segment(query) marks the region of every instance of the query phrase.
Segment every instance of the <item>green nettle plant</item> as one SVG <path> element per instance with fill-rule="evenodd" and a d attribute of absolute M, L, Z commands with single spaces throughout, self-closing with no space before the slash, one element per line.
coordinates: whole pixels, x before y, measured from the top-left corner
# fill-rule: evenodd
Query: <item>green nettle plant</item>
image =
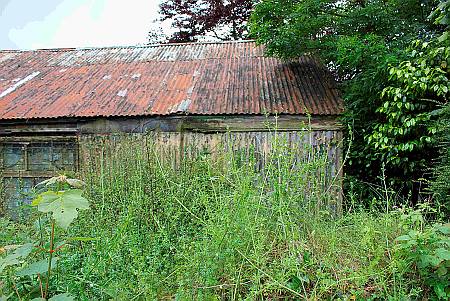
<path fill-rule="evenodd" d="M 449 300 L 450 296 L 450 223 L 445 224 L 437 223 L 431 226 L 425 224 L 425 220 L 422 214 L 426 208 L 424 207 L 402 215 L 400 224 L 409 229 L 408 233 L 396 238 L 397 243 L 396 250 L 401 259 L 400 263 L 406 264 L 406 274 L 416 275 L 416 277 L 411 277 L 419 280 L 418 285 L 424 288 L 423 294 L 429 296 L 431 300 Z"/>
<path fill-rule="evenodd" d="M 6 273 L 11 283 L 12 291 L 8 296 L 0 296 L 1 301 L 7 300 L 15 294 L 19 300 L 25 299 L 27 300 L 34 297 L 33 301 L 44 300 L 58 301 L 59 300 L 75 300 L 70 294 L 66 293 L 57 294 L 52 296 L 49 287 L 52 271 L 55 267 L 59 257 L 57 255 L 67 243 L 67 241 L 80 240 L 86 240 L 86 238 L 67 238 L 66 241 L 56 241 L 55 233 L 58 228 L 65 231 L 75 219 L 78 215 L 78 210 L 85 210 L 89 208 L 89 201 L 82 196 L 84 183 L 80 180 L 67 178 L 65 175 L 51 178 L 40 183 L 36 187 L 40 191 L 32 202 L 32 206 L 37 208 L 37 210 L 40 214 L 37 222 L 39 230 L 38 236 L 40 237 L 39 241 L 27 243 L 20 246 L 15 245 L 4 247 L 12 251 L 5 257 L 0 259 L 0 274 Z M 46 233 L 48 236 L 48 241 L 43 240 Z M 45 227 L 45 221 L 48 221 L 49 226 Z M 19 280 L 21 285 L 20 291 L 18 285 Z M 24 283 L 31 284 L 27 286 Z"/>

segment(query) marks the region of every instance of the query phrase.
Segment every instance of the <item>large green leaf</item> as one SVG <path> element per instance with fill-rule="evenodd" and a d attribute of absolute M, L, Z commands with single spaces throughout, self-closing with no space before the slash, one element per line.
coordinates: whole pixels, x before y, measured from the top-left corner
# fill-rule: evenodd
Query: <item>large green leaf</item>
<path fill-rule="evenodd" d="M 32 243 L 29 243 L 25 244 L 16 249 L 14 253 L 18 255 L 20 257 L 24 257 L 28 256 L 31 252 L 34 246 L 34 244 Z"/>
<path fill-rule="evenodd" d="M 6 267 L 10 266 L 15 265 L 19 263 L 19 259 L 28 256 L 31 251 L 32 251 L 33 245 L 32 243 L 28 243 L 23 245 L 18 248 L 12 253 L 3 258 L 0 259 L 0 274 Z"/>
<path fill-rule="evenodd" d="M 446 249 L 442 248 L 437 248 L 435 252 L 436 256 L 442 260 L 450 260 L 450 251 Z"/>
<path fill-rule="evenodd" d="M 38 195 L 32 202 L 32 206 L 38 206 L 41 204 L 45 203 L 49 203 L 59 198 L 61 193 L 59 192 L 50 191 L 46 191 Z M 38 209 L 39 211 L 39 206 Z"/>
<path fill-rule="evenodd" d="M 52 191 L 48 191 L 41 194 L 32 202 L 32 206 L 37 206 L 40 212 L 49 213 L 51 212 L 56 224 L 66 230 L 70 224 L 78 215 L 78 210 L 89 209 L 89 201 L 82 196 L 82 190 L 76 189 L 71 190 L 54 192 Z"/>
<path fill-rule="evenodd" d="M 398 237 L 394 240 L 399 241 L 408 241 L 412 238 L 408 235 L 403 235 Z"/>
<path fill-rule="evenodd" d="M 62 293 L 64 294 L 60 294 L 56 295 L 49 299 L 49 301 L 71 301 L 76 300 L 68 293 Z"/>
<path fill-rule="evenodd" d="M 449 223 L 442 225 L 438 225 L 437 227 L 438 231 L 446 235 L 450 235 L 450 223 Z"/>
<path fill-rule="evenodd" d="M 2 273 L 5 268 L 9 266 L 15 265 L 19 263 L 18 258 L 19 257 L 15 257 L 14 254 L 9 254 L 11 255 L 8 255 L 4 258 L 0 259 L 0 273 Z"/>
<path fill-rule="evenodd" d="M 17 276 L 28 276 L 47 273 L 48 269 L 48 261 L 47 259 L 43 259 L 43 260 L 36 262 L 33 263 L 21 270 L 16 273 Z M 58 259 L 59 258 L 55 257 L 53 258 L 52 259 L 52 268 L 55 267 L 56 263 Z"/>

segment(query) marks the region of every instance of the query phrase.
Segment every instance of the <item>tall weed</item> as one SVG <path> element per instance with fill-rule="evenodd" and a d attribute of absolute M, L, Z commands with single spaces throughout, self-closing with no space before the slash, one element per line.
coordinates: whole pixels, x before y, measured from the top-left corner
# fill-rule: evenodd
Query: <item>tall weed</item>
<path fill-rule="evenodd" d="M 322 146 L 294 145 L 281 133 L 274 132 L 271 147 L 263 152 L 252 149 L 236 149 L 231 139 L 225 139 L 218 151 L 171 147 L 160 148 L 153 135 L 96 137 L 82 141 L 82 158 L 85 163 L 80 176 L 87 184 L 87 196 L 91 203 L 91 210 L 81 213 L 70 234 L 96 237 L 95 241 L 77 242 L 58 263 L 59 276 L 54 283 L 56 289 L 70 292 L 81 300 L 249 300 L 391 299 L 396 300 L 433 295 L 433 291 L 420 274 L 411 272 L 415 264 L 397 239 L 411 230 L 424 231 L 427 227 L 400 221 L 413 213 L 392 209 L 390 202 L 382 212 L 366 211 L 357 206 L 351 207 L 351 212 L 339 215 L 339 199 L 336 194 L 328 157 Z M 1 235 L 4 244 L 12 241 L 13 235 Z M 6 224 L 10 233 L 15 231 L 11 224 Z"/>

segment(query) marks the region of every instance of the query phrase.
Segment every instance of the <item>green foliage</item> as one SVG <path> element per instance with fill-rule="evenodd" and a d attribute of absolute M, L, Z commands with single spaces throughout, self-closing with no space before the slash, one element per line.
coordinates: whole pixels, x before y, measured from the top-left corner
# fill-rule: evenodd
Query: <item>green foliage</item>
<path fill-rule="evenodd" d="M 293 155 L 299 151 L 283 141 L 283 133 L 279 135 L 269 153 L 250 155 L 251 151 L 231 151 L 232 147 L 225 146 L 226 151 L 213 154 L 197 153 L 187 148 L 182 158 L 173 149 L 162 155 L 153 144 L 152 136 L 97 138 L 90 142 L 83 142 L 82 156 L 87 159 L 83 177 L 87 184 L 86 196 L 90 201 L 92 210 L 81 212 L 77 221 L 68 230 L 70 236 L 77 237 L 82 233 L 99 239 L 80 241 L 58 256 L 59 277 L 52 280 L 54 291 L 69 291 L 81 300 L 175 299 L 182 300 L 296 300 L 300 299 L 383 300 L 387 299 L 398 300 L 431 296 L 432 289 L 425 276 L 418 275 L 395 239 L 413 230 L 421 232 L 429 228 L 420 212 L 407 213 L 393 209 L 386 199 L 386 213 L 369 212 L 356 208 L 335 219 L 327 206 L 333 206 L 335 200 L 327 192 L 330 186 L 326 179 L 326 158 L 314 148 L 307 147 L 303 151 L 310 154 L 311 160 L 299 160 Z M 264 158 L 264 165 L 255 170 L 256 158 Z M 163 158 L 173 158 L 177 164 Z M 398 222 L 406 219 L 417 222 Z"/>
<path fill-rule="evenodd" d="M 346 106 L 343 122 L 352 130 L 347 173 L 349 179 L 355 177 L 363 182 L 375 183 L 379 177 L 383 168 L 391 183 L 396 185 L 396 190 L 403 191 L 405 196 L 412 190 L 416 199 L 421 180 L 426 175 L 424 167 L 430 167 L 430 160 L 434 155 L 433 126 L 428 122 L 434 118 L 432 113 L 437 107 L 436 101 L 443 103 L 448 94 L 448 46 L 446 38 L 448 27 L 448 1 L 381 0 L 367 1 L 310 0 L 294 1 L 263 0 L 256 6 L 250 20 L 250 31 L 258 43 L 265 44 L 268 54 L 286 58 L 295 58 L 305 54 L 316 56 L 333 71 L 340 82 Z M 352 187 L 361 186 L 363 191 L 368 191 L 367 187 L 359 182 Z M 410 46 L 412 41 L 422 40 Z"/>
<path fill-rule="evenodd" d="M 450 224 L 437 224 L 423 227 L 423 221 L 420 208 L 404 216 L 404 220 L 408 220 L 420 225 L 412 228 L 407 234 L 395 238 L 398 243 L 396 250 L 396 255 L 401 257 L 408 269 L 409 273 L 417 275 L 419 285 L 423 284 L 425 292 L 427 288 L 431 288 L 431 299 L 444 300 L 448 300 L 450 297 Z"/>
<path fill-rule="evenodd" d="M 49 267 L 49 263 L 48 259 L 44 259 L 39 261 L 31 263 L 24 268 L 16 272 L 17 277 L 18 276 L 31 276 L 40 274 L 44 274 L 48 271 Z M 55 266 L 58 258 L 57 257 L 53 257 L 50 264 L 50 268 Z"/>
<path fill-rule="evenodd" d="M 441 205 L 443 216 L 448 216 L 450 213 L 450 141 L 450 104 L 448 104 L 440 110 L 439 118 L 440 117 L 436 123 L 436 128 L 438 129 L 437 138 L 440 148 L 440 156 L 433 169 L 433 173 L 434 177 L 431 184 L 431 189 L 433 193 L 433 197 L 437 204 Z"/>
<path fill-rule="evenodd" d="M 62 293 L 64 294 L 59 294 L 52 297 L 47 300 L 49 301 L 71 301 L 75 300 L 74 298 L 67 293 Z M 35 298 L 30 301 L 45 301 L 45 299 L 43 298 Z"/>
<path fill-rule="evenodd" d="M 33 243 L 28 243 L 23 245 L 16 249 L 13 253 L 9 254 L 4 258 L 0 258 L 0 273 L 4 271 L 3 270 L 9 266 L 13 266 L 19 264 L 19 259 L 26 257 L 31 253 L 33 247 Z"/>
<path fill-rule="evenodd" d="M 441 46 L 426 42 L 416 41 L 409 50 L 409 59 L 389 69 L 390 86 L 384 88 L 381 94 L 382 102 L 376 111 L 380 116 L 380 122 L 374 125 L 372 132 L 366 136 L 366 140 L 380 160 L 387 163 L 387 167 L 394 167 L 409 175 L 413 174 L 415 170 L 423 170 L 430 165 L 429 158 L 424 156 L 426 152 L 429 156 L 435 145 L 435 135 L 437 131 L 435 124 L 431 123 L 436 111 L 444 104 L 449 94 L 450 86 L 450 47 Z"/>
<path fill-rule="evenodd" d="M 47 213 L 52 213 L 52 217 L 55 221 L 57 225 L 64 229 L 66 229 L 78 215 L 78 210 L 84 210 L 89 208 L 89 203 L 82 195 L 83 191 L 79 189 L 70 189 L 72 190 L 60 191 L 47 191 L 40 194 L 32 203 L 32 205 L 37 207 L 40 212 Z"/>
<path fill-rule="evenodd" d="M 49 301 L 71 301 L 75 300 L 74 297 L 73 297 L 67 293 L 63 293 L 54 296 L 49 299 Z"/>
<path fill-rule="evenodd" d="M 118 136 L 82 141 L 83 171 L 86 188 L 84 196 L 90 201 L 90 210 L 83 210 L 65 233 L 65 252 L 58 252 L 58 261 L 49 289 L 53 292 L 69 292 L 80 300 L 246 300 L 408 300 L 438 298 L 445 279 L 440 268 L 446 264 L 448 233 L 426 221 L 429 211 L 395 209 L 388 191 L 380 193 L 380 200 L 387 210 L 369 212 L 356 206 L 341 216 L 334 216 L 335 197 L 328 193 L 332 187 L 327 174 L 327 159 L 318 148 L 306 146 L 302 151 L 309 156 L 310 160 L 300 160 L 296 155 L 300 151 L 285 141 L 284 133 L 273 134 L 273 147 L 265 154 L 256 154 L 251 150 L 235 150 L 229 145 L 224 145 L 225 151 L 212 154 L 187 149 L 180 155 L 178 148 L 166 150 L 157 149 L 152 136 Z M 11 279 L 15 280 L 20 294 L 31 297 L 40 297 L 37 276 L 17 277 L 15 268 L 11 276 L 1 274 L 0 295 L 8 295 L 11 301 L 15 296 Z M 19 244 L 26 240 L 24 227 L 0 220 L 5 230 L 0 236 L 0 244 Z M 422 255 L 444 259 L 437 266 L 420 262 Z M 62 241 L 62 230 L 55 233 L 55 241 Z M 27 234 L 39 241 L 40 232 Z M 29 256 L 39 257 L 34 262 L 44 259 L 35 252 Z M 49 236 L 51 228 L 42 230 Z M 264 161 L 255 168 L 257 159 Z M 95 240 L 81 235 L 93 236 Z M 21 258 L 20 265 L 26 267 Z"/>
<path fill-rule="evenodd" d="M 6 278 L 10 283 L 10 288 L 5 291 L 14 291 L 7 297 L 2 297 L 8 299 L 15 293 L 20 300 L 23 298 L 33 298 L 38 292 L 40 296 L 32 300 L 47 300 L 50 294 L 49 286 L 52 269 L 54 269 L 59 258 L 54 256 L 65 244 L 64 242 L 55 244 L 55 224 L 66 230 L 78 214 L 77 210 L 90 208 L 87 200 L 81 196 L 83 191 L 79 189 L 73 189 L 73 187 L 81 187 L 83 183 L 75 179 L 69 179 L 65 176 L 58 176 L 45 181 L 37 185 L 43 191 L 36 196 L 32 203 L 33 206 L 37 207 L 38 211 L 44 213 L 52 213 L 50 233 L 45 233 L 46 230 L 42 222 L 45 220 L 45 216 L 39 216 L 37 223 L 39 241 L 18 246 L 14 245 L 5 247 L 2 249 L 15 249 L 15 251 L 0 259 L 0 275 L 6 270 Z M 56 294 L 48 300 L 75 300 L 70 295 L 66 293 Z M 43 238 L 44 233 L 49 235 L 49 241 L 48 245 L 44 243 Z M 18 278 L 23 285 L 20 293 L 16 283 Z M 38 260 L 38 253 L 47 255 Z M 0 293 L 4 290 L 1 286 Z M 18 264 L 23 267 L 17 268 Z M 28 288 L 24 285 L 28 283 Z"/>
<path fill-rule="evenodd" d="M 242 264 L 243 257 L 237 251 L 252 260 L 263 253 L 250 254 L 246 247 L 259 245 L 258 252 L 272 248 L 269 243 L 272 236 L 286 242 L 300 225 L 297 217 L 302 211 L 315 212 L 323 210 L 326 217 L 325 203 L 336 205 L 336 199 L 324 192 L 332 185 L 326 179 L 327 157 L 308 146 L 302 152 L 310 153 L 311 161 L 300 160 L 294 155 L 299 151 L 295 145 L 289 147 L 285 142 L 286 134 L 279 134 L 278 147 L 269 146 L 274 152 L 254 155 L 265 159 L 264 172 L 255 170 L 256 160 L 254 156 L 247 157 L 246 152 L 220 152 L 214 155 L 206 155 L 187 148 L 182 155 L 170 152 L 160 156 L 151 135 L 143 137 L 115 137 L 103 140 L 98 138 L 94 141 L 83 145 L 88 164 L 85 176 L 93 209 L 83 224 L 79 224 L 80 230 L 90 229 L 92 235 L 102 239 L 91 243 L 84 254 L 74 254 L 70 261 L 60 262 L 60 265 L 83 266 L 82 283 L 92 283 L 93 287 L 78 286 L 78 294 L 87 299 L 117 298 L 126 299 L 140 293 L 148 299 L 160 299 L 167 295 L 176 296 L 182 300 L 200 299 L 218 295 L 221 291 L 229 297 L 234 288 L 226 285 L 226 289 L 196 289 L 195 286 L 207 286 L 211 283 L 220 283 L 222 276 L 235 278 L 238 274 L 235 268 Z M 243 269 L 243 285 L 238 287 L 238 295 L 251 296 L 248 291 L 248 271 L 255 271 L 248 262 Z M 176 166 L 169 162 L 160 158 L 176 158 Z M 203 244 L 210 245 L 212 249 L 201 250 Z M 252 231 L 254 242 L 251 242 L 248 230 Z M 266 286 L 275 293 L 278 286 L 273 288 Z"/>
<path fill-rule="evenodd" d="M 450 177 L 450 102 L 438 112 L 439 118 L 435 125 L 438 130 L 438 144 L 440 148 L 440 156 L 438 162 L 433 168 L 433 173 L 434 177 L 431 184 L 431 189 L 435 200 L 441 207 L 443 216 L 448 216 L 450 212 L 450 183 L 448 180 Z M 434 23 L 440 25 L 445 28 L 445 32 L 439 37 L 439 41 L 445 43 L 449 44 L 450 39 L 448 35 L 450 27 L 450 0 L 442 1 L 430 16 Z M 450 64 L 447 60 L 447 69 Z"/>
<path fill-rule="evenodd" d="M 430 16 L 430 19 L 434 20 L 434 24 L 440 25 L 444 30 L 444 33 L 437 39 L 441 42 L 442 42 L 449 39 L 450 23 L 450 1 L 448 0 L 442 0 L 435 10 L 434 10 Z"/>
<path fill-rule="evenodd" d="M 302 1 L 284 0 L 262 0 L 255 8 L 250 20 L 250 30 L 252 35 L 257 38 L 258 42 L 266 44 L 268 53 L 287 58 L 297 57 L 306 53 L 313 53 L 328 61 L 336 61 L 336 50 L 338 45 L 349 38 L 353 38 L 364 42 L 367 35 L 378 36 L 386 45 L 395 46 L 408 36 L 415 36 L 418 30 L 423 29 L 427 24 L 426 18 L 436 1 L 419 2 L 413 0 L 401 1 L 396 0 L 354 1 L 324 0 L 306 0 Z M 357 54 L 353 59 L 361 58 Z M 348 54 L 353 57 L 352 53 Z"/>

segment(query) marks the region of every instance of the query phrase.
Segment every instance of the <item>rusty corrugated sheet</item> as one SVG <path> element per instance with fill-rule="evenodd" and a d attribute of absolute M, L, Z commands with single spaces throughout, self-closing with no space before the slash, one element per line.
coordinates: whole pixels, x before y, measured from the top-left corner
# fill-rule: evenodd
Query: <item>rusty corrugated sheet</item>
<path fill-rule="evenodd" d="M 15 119 L 110 116 L 133 116 L 186 114 L 205 115 L 228 114 L 299 114 L 336 115 L 342 113 L 343 105 L 332 79 L 326 71 L 310 57 L 288 62 L 264 56 L 263 49 L 251 41 L 220 43 L 199 43 L 130 47 L 80 49 L 57 49 L 30 51 L 0 51 L 0 119 Z"/>

